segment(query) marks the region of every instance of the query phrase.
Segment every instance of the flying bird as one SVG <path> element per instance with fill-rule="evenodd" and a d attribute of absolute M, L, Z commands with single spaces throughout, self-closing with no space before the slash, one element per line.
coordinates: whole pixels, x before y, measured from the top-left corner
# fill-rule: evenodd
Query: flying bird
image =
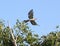
<path fill-rule="evenodd" d="M 33 17 L 33 9 L 31 9 L 28 14 L 28 18 L 30 18 L 28 20 L 24 20 L 25 24 L 26 23 L 30 21 L 31 24 L 33 25 L 37 25 L 36 21 L 35 23 L 36 18 Z"/>

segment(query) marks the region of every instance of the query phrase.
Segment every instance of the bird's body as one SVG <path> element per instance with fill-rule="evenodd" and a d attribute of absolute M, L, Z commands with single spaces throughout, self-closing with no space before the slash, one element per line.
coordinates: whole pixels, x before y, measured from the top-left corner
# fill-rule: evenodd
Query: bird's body
<path fill-rule="evenodd" d="M 30 21 L 32 25 L 37 25 L 36 21 L 35 23 L 36 18 L 33 18 L 33 9 L 31 9 L 28 14 L 28 18 L 30 18 L 28 20 L 24 20 L 25 23 Z"/>

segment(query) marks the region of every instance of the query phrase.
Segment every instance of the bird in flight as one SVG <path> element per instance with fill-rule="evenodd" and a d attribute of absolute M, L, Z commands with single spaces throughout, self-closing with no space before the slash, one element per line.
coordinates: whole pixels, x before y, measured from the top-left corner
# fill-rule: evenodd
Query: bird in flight
<path fill-rule="evenodd" d="M 30 22 L 32 25 L 36 25 L 38 24 L 34 21 L 37 19 L 33 17 L 33 9 L 31 9 L 28 14 L 28 18 L 30 19 L 22 21 L 26 23 L 30 21 Z"/>

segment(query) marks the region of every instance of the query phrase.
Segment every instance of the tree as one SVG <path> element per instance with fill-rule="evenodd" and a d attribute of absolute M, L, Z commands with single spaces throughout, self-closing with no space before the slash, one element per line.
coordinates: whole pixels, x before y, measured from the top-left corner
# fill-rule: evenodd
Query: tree
<path fill-rule="evenodd" d="M 42 46 L 60 46 L 60 31 L 56 31 L 56 32 L 50 32 L 47 36 L 43 36 L 41 38 L 42 41 L 44 41 L 41 43 Z M 56 28 L 59 28 L 59 26 L 57 26 Z M 42 39 L 43 39 L 43 40 Z"/>
<path fill-rule="evenodd" d="M 3 46 L 29 46 L 27 45 L 34 46 L 40 46 L 39 39 L 38 35 L 37 34 L 33 34 L 31 30 L 29 28 L 27 23 L 21 22 L 18 20 L 17 19 L 16 26 L 15 24 L 14 28 L 11 28 L 8 24 L 8 26 L 1 27 L 0 30 L 0 45 Z M 3 21 L 2 22 L 3 24 Z"/>

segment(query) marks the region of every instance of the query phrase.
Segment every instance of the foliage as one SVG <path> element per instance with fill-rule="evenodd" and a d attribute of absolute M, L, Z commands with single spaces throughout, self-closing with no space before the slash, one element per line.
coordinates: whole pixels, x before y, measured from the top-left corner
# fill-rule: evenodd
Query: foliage
<path fill-rule="evenodd" d="M 42 46 L 60 46 L 60 31 L 56 31 L 56 32 L 50 32 L 47 36 L 43 36 L 41 38 L 42 41 L 44 41 L 41 43 Z M 59 28 L 59 26 L 57 26 L 56 28 Z M 42 39 L 43 39 L 43 40 Z"/>
<path fill-rule="evenodd" d="M 21 22 L 18 20 L 17 21 L 13 28 L 12 28 L 8 25 L 9 26 L 5 26 L 3 21 L 0 21 L 0 46 L 58 46 L 60 45 L 60 35 L 59 26 L 60 25 L 56 26 L 57 31 L 55 32 L 51 32 L 47 35 L 46 36 L 44 35 L 39 38 L 40 37 L 36 34 L 33 34 L 33 33 L 29 27 L 27 23 Z M 17 45 L 15 45 L 15 44 L 16 44 Z"/>
<path fill-rule="evenodd" d="M 15 26 L 14 24 L 14 28 L 13 29 L 8 26 L 10 25 L 2 27 L 0 29 L 0 46 L 16 46 L 14 44 L 14 40 L 16 40 L 16 42 L 17 46 L 29 46 L 27 45 L 34 46 L 38 46 L 39 38 L 37 34 L 33 34 L 29 28 L 27 23 L 21 22 L 20 23 L 18 19 Z M 2 21 L 1 21 L 2 23 L 4 22 Z M 12 30 L 12 35 L 11 33 Z"/>

